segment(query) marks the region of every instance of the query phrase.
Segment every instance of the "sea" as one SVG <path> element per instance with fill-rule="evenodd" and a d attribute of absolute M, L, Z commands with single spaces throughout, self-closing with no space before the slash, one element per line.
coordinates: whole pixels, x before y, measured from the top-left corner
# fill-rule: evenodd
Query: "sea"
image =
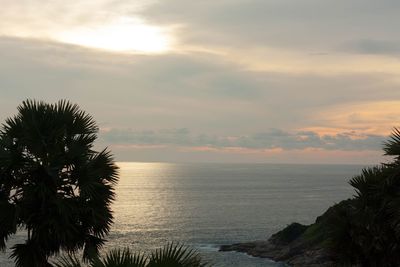
<path fill-rule="evenodd" d="M 120 179 L 116 187 L 116 199 L 112 206 L 115 218 L 113 226 L 104 249 L 120 247 L 129 247 L 136 251 L 147 252 L 172 242 L 184 244 L 198 251 L 204 259 L 218 267 L 271 267 L 286 266 L 285 264 L 265 259 L 252 257 L 242 253 L 217 251 L 220 245 L 257 240 L 263 240 L 293 222 L 310 224 L 330 206 L 352 196 L 354 192 L 348 183 L 349 179 L 358 174 L 364 166 L 356 165 L 308 165 L 286 164 L 228 164 L 206 163 L 202 164 L 148 163 L 118 162 L 120 169 Z M 0 253 L 0 266 L 8 267 L 15 265 L 8 257 L 10 252 L 8 248 L 5 253 Z M 26 235 L 25 231 L 19 231 L 9 242 L 9 246 L 23 241 Z"/>

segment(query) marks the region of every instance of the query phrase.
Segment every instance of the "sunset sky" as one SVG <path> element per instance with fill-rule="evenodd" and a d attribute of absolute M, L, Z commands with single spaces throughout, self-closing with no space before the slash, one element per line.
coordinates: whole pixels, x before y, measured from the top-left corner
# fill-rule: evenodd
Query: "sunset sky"
<path fill-rule="evenodd" d="M 0 121 L 16 113 L 16 108 L 24 99 L 31 98 L 53 102 L 62 99 L 69 99 L 94 116 L 100 127 L 98 147 L 108 146 L 120 161 L 213 162 L 321 163 L 349 163 L 366 164 L 382 162 L 382 143 L 395 125 L 400 127 L 400 37 L 398 30 L 400 23 L 400 0 L 208 0 L 198 1 L 176 0 L 85 0 L 81 1 L 49 0 L 1 0 L 0 17 Z"/>

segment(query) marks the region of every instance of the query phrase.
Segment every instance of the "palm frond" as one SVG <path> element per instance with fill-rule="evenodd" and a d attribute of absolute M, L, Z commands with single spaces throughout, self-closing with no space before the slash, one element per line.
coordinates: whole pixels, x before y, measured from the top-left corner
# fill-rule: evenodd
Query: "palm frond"
<path fill-rule="evenodd" d="M 399 157 L 400 155 L 400 129 L 396 128 L 394 128 L 390 137 L 389 140 L 384 143 L 384 147 L 383 149 L 386 155 L 395 156 Z"/>
<path fill-rule="evenodd" d="M 140 253 L 133 253 L 128 247 L 123 249 L 114 249 L 108 252 L 103 259 L 99 259 L 93 262 L 92 267 L 147 267 L 147 257 Z"/>
<path fill-rule="evenodd" d="M 202 262 L 200 255 L 196 251 L 185 246 L 173 243 L 171 243 L 166 246 L 162 248 L 158 249 L 150 255 L 149 263 L 147 267 L 199 267 L 208 266 L 207 263 Z"/>
<path fill-rule="evenodd" d="M 375 193 L 379 191 L 383 184 L 387 176 L 387 167 L 382 165 L 383 166 L 379 166 L 368 168 L 363 169 L 361 174 L 352 178 L 349 182 L 350 185 L 355 188 L 358 197 L 365 197 L 369 199 L 377 195 Z"/>
<path fill-rule="evenodd" d="M 16 233 L 17 229 L 17 224 L 18 224 L 17 220 L 18 216 L 16 207 L 8 202 L 3 200 L 0 200 L 0 233 L 0 250 L 4 250 L 5 248 L 5 243 L 9 237 L 11 235 Z"/>
<path fill-rule="evenodd" d="M 96 236 L 92 235 L 88 235 L 85 239 L 85 246 L 83 252 L 83 258 L 86 260 L 91 260 L 97 257 L 99 252 L 99 250 L 103 245 L 105 242 L 105 240 Z"/>
<path fill-rule="evenodd" d="M 60 259 L 52 264 L 56 267 L 84 267 L 84 266 L 76 256 L 75 254 L 70 254 L 60 257 Z"/>
<path fill-rule="evenodd" d="M 24 244 L 18 244 L 16 245 L 11 248 L 12 252 L 10 257 L 14 259 L 15 261 L 15 266 L 18 267 L 30 267 L 38 265 L 38 266 L 42 266 L 47 263 L 47 258 L 43 253 L 38 245 L 33 242 L 29 241 L 28 241 Z"/>

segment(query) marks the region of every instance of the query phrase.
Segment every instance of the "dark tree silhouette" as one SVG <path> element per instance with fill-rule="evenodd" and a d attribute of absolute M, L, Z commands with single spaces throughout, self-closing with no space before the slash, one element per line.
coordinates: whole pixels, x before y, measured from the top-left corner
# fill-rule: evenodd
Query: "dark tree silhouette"
<path fill-rule="evenodd" d="M 211 267 L 212 265 L 203 261 L 198 253 L 194 250 L 182 245 L 171 243 L 154 251 L 146 256 L 145 254 L 134 252 L 127 248 L 123 249 L 114 249 L 110 251 L 102 258 L 99 257 L 91 261 L 90 264 L 84 265 L 77 259 L 75 255 L 70 255 L 62 257 L 55 265 L 57 267 Z"/>
<path fill-rule="evenodd" d="M 104 237 L 109 231 L 113 218 L 110 205 L 114 197 L 113 188 L 118 179 L 116 166 L 109 152 L 105 150 L 99 152 L 93 151 L 93 144 L 97 137 L 98 128 L 91 116 L 80 110 L 78 106 L 65 101 L 60 101 L 55 104 L 26 100 L 18 108 L 18 114 L 6 120 L 0 131 L 0 248 L 4 249 L 8 238 L 20 228 L 26 229 L 27 235 L 26 242 L 12 247 L 12 255 L 17 267 L 38 267 L 49 266 L 48 258 L 62 251 L 73 252 L 83 248 L 83 255 L 86 259 L 96 256 L 104 241 Z"/>
<path fill-rule="evenodd" d="M 344 264 L 352 265 L 356 264 L 363 267 L 394 267 L 399 266 L 400 260 L 400 131 L 395 129 L 390 139 L 385 143 L 384 150 L 387 155 L 394 157 L 393 162 L 373 167 L 364 169 L 361 174 L 352 178 L 349 183 L 354 187 L 356 193 L 354 198 L 348 201 L 346 205 L 342 205 L 335 210 L 335 213 L 331 220 L 331 231 L 330 235 L 331 249 L 334 257 L 340 262 Z"/>

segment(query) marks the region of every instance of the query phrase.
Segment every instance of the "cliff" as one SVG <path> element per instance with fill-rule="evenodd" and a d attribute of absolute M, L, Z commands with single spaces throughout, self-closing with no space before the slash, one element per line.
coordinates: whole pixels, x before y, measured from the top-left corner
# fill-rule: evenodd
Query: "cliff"
<path fill-rule="evenodd" d="M 286 263 L 293 267 L 322 267 L 335 266 L 335 257 L 328 252 L 329 242 L 330 225 L 334 222 L 335 211 L 340 208 L 346 208 L 351 200 L 346 200 L 329 208 L 323 215 L 319 216 L 313 224 L 309 225 L 304 225 L 297 223 L 292 223 L 282 230 L 274 234 L 267 240 L 255 241 L 230 245 L 224 245 L 220 247 L 220 251 L 234 251 L 246 253 L 252 256 L 272 259 L 272 260 Z"/>

